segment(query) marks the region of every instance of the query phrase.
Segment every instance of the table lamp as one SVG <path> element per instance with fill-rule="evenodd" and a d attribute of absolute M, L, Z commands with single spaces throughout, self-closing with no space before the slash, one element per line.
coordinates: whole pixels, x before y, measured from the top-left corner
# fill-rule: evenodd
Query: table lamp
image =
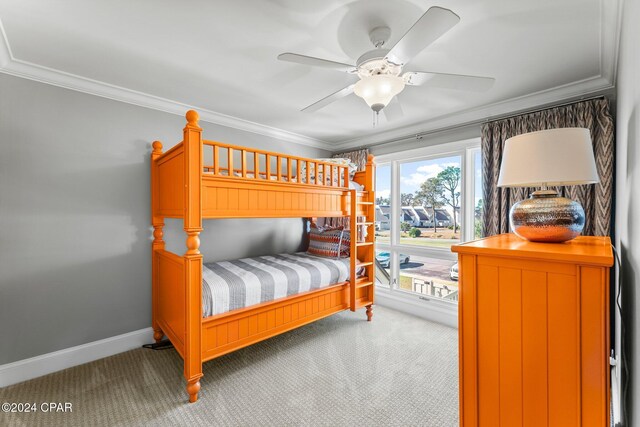
<path fill-rule="evenodd" d="M 575 238 L 582 232 L 585 222 L 584 210 L 578 202 L 559 196 L 556 191 L 549 190 L 547 186 L 556 186 L 590 184 L 599 182 L 589 130 L 582 128 L 561 128 L 523 134 L 507 139 L 505 144 L 497 187 L 542 187 L 527 199 L 516 203 L 510 209 L 509 217 L 511 230 L 520 237 L 534 242 L 564 242 Z"/>

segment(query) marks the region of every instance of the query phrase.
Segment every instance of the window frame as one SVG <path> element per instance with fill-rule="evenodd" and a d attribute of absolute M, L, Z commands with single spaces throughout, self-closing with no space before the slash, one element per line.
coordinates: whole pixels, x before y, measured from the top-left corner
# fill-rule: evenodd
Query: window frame
<path fill-rule="evenodd" d="M 400 199 L 401 177 L 400 173 L 402 164 L 454 156 L 460 156 L 461 172 L 461 200 L 462 208 L 458 217 L 462 232 L 460 242 L 474 240 L 475 190 L 476 180 L 474 171 L 475 165 L 474 160 L 476 153 L 480 152 L 480 137 L 453 142 L 440 144 L 376 156 L 376 164 L 380 167 L 390 165 L 390 236 L 389 243 L 376 241 L 376 251 L 388 251 L 390 255 L 390 279 L 389 287 L 383 286 L 376 286 L 377 290 L 381 290 L 385 293 L 390 292 L 398 296 L 402 295 L 407 298 L 417 298 L 428 302 L 441 310 L 457 312 L 457 302 L 432 298 L 399 288 L 399 253 L 429 258 L 440 259 L 455 262 L 458 257 L 450 249 L 442 248 L 432 248 L 414 245 L 400 244 L 400 221 L 399 214 L 401 206 Z"/>

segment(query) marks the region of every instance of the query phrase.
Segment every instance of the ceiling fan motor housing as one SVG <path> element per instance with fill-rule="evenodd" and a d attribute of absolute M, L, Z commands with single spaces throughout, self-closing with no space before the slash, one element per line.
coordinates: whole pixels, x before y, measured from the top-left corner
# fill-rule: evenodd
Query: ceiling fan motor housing
<path fill-rule="evenodd" d="M 387 57 L 389 50 L 387 49 L 375 49 L 367 52 L 358 58 L 357 63 L 358 76 L 363 77 L 380 74 L 399 75 L 402 69 L 402 66 L 390 62 Z"/>

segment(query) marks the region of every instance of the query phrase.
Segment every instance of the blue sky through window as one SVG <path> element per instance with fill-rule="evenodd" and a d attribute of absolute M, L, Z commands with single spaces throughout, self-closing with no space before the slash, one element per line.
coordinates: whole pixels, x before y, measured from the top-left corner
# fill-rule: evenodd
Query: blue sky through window
<path fill-rule="evenodd" d="M 455 166 L 460 167 L 460 156 L 447 157 L 414 162 L 402 163 L 400 166 L 401 177 L 400 178 L 400 187 L 402 193 L 415 193 L 420 187 L 421 183 L 429 178 L 434 177 L 448 166 Z M 390 167 L 388 164 L 380 166 L 376 169 L 376 197 L 389 198 L 391 191 L 391 184 Z M 475 189 L 475 205 L 482 197 L 482 190 L 481 157 L 478 152 L 474 156 Z"/>
<path fill-rule="evenodd" d="M 460 167 L 460 156 L 453 156 L 441 158 L 414 162 L 404 163 L 400 164 L 400 187 L 401 193 L 409 193 L 413 194 L 420 189 L 421 184 L 428 179 L 436 176 L 448 166 Z"/>
<path fill-rule="evenodd" d="M 390 198 L 390 188 L 391 184 L 390 173 L 390 169 L 391 169 L 389 165 L 384 165 L 376 168 L 376 198 L 380 197 L 385 198 Z"/>

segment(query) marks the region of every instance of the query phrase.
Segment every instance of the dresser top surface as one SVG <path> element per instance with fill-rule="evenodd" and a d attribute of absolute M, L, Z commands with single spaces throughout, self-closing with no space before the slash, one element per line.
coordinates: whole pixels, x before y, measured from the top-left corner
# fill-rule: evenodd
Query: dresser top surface
<path fill-rule="evenodd" d="M 548 243 L 530 242 L 510 233 L 497 235 L 453 246 L 451 250 L 455 252 L 482 255 L 504 256 L 557 261 L 582 263 L 609 267 L 613 265 L 613 256 L 610 237 L 580 236 L 570 241 L 562 243 Z"/>

